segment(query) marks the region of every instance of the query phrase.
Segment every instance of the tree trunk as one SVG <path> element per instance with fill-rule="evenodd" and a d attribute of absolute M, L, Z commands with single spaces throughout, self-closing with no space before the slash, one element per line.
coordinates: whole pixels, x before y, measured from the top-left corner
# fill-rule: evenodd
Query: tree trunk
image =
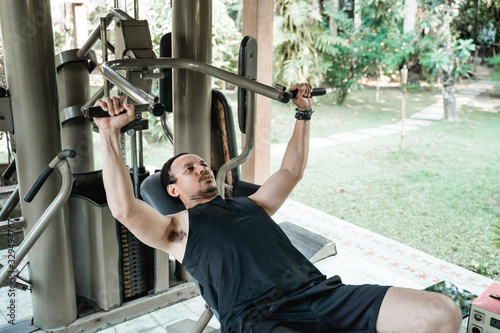
<path fill-rule="evenodd" d="M 448 70 L 442 70 L 442 76 L 441 74 L 443 85 L 442 90 L 444 106 L 444 115 L 445 119 L 451 122 L 455 122 L 461 120 L 458 116 L 456 105 L 455 92 L 454 80 L 452 72 L 454 67 L 451 64 Z"/>
<path fill-rule="evenodd" d="M 332 36 L 336 36 L 337 34 L 337 26 L 333 16 L 330 16 L 329 21 L 329 29 L 330 33 Z M 333 13 L 334 14 L 338 13 L 339 7 L 339 0 L 330 0 L 331 6 Z"/>
<path fill-rule="evenodd" d="M 451 17 L 446 12 L 450 9 L 447 5 L 442 8 L 443 19 L 441 23 L 438 27 L 438 39 L 442 40 L 444 45 L 446 55 L 449 56 L 449 65 L 441 67 L 441 79 L 443 87 L 442 90 L 444 106 L 444 116 L 446 120 L 453 122 L 459 121 L 459 119 L 456 107 L 455 90 L 453 73 L 454 67 L 454 55 L 452 39 L 450 27 Z"/>

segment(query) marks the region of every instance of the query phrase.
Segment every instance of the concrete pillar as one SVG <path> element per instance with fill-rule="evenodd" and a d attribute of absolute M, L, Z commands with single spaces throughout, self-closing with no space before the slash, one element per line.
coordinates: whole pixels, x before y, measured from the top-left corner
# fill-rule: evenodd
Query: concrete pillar
<path fill-rule="evenodd" d="M 174 139 L 174 153 L 187 152 L 197 154 L 206 160 L 210 166 L 211 154 L 210 118 L 211 96 L 211 77 L 192 71 L 173 69 L 173 83 Z M 174 0 L 172 4 L 172 52 L 174 58 L 184 58 L 198 60 L 211 64 L 212 23 L 212 0 Z"/>
<path fill-rule="evenodd" d="M 244 0 L 243 5 L 243 35 L 249 35 L 256 39 L 258 47 L 258 56 L 257 81 L 265 84 L 272 85 L 273 55 L 273 23 L 274 1 L 266 0 Z M 257 111 L 255 137 L 255 147 L 251 156 L 242 166 L 242 179 L 249 182 L 261 184 L 270 176 L 270 152 L 271 130 L 271 113 L 272 101 L 268 98 L 258 95 L 256 96 L 256 107 Z"/>
<path fill-rule="evenodd" d="M 54 53 L 50 4 L 49 0 L 4 0 L 0 12 L 0 20 L 8 85 L 10 91 L 14 125 L 14 134 L 17 148 L 16 159 L 17 172 L 21 199 L 22 199 L 44 168 L 56 155 L 61 149 L 61 144 Z M 67 222 L 67 210 L 66 206 L 56 216 L 53 221 L 29 253 L 30 264 L 29 268 L 33 291 L 32 298 L 34 325 L 44 329 L 51 329 L 68 325 L 76 319 L 77 314 L 72 259 Z M 22 213 L 28 224 L 26 232 L 30 230 L 53 200 L 60 189 L 60 180 L 57 170 L 47 181 L 31 203 L 21 202 Z"/>

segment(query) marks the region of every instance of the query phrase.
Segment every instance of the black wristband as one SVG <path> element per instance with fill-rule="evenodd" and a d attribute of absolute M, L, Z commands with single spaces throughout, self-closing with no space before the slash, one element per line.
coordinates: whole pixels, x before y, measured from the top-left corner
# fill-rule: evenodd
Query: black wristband
<path fill-rule="evenodd" d="M 306 110 L 302 111 L 297 109 L 299 108 L 296 108 L 296 112 L 295 117 L 297 120 L 310 120 L 311 118 L 312 113 L 315 112 L 311 109 Z"/>

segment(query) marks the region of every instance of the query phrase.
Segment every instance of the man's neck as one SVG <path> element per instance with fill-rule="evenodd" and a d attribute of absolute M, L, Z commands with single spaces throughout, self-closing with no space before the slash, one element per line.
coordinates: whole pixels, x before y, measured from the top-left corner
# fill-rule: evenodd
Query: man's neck
<path fill-rule="evenodd" d="M 189 198 L 186 200 L 182 200 L 186 209 L 189 209 L 197 205 L 206 203 L 211 201 L 216 198 L 218 194 L 216 194 L 210 197 L 196 198 Z"/>

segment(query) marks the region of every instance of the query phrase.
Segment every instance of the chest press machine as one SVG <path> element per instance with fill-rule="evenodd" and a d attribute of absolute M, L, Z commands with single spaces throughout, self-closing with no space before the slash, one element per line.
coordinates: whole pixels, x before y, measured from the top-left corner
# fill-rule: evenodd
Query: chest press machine
<path fill-rule="evenodd" d="M 157 174 L 149 177 L 142 164 L 141 132 L 147 128 L 147 121 L 140 116 L 141 112 L 146 110 L 157 116 L 162 116 L 165 104 L 168 111 L 172 111 L 171 101 L 172 81 L 167 72 L 155 73 L 156 68 L 167 71 L 172 68 L 201 73 L 227 81 L 239 87 L 239 108 L 238 115 L 241 133 L 246 133 L 246 142 L 242 153 L 238 157 L 231 110 L 223 95 L 216 91 L 212 91 L 212 166 L 216 173 L 218 186 L 223 196 L 250 195 L 258 186 L 241 181 L 238 168 L 251 154 L 254 144 L 255 114 L 255 92 L 286 104 L 293 95 L 282 87 L 273 88 L 255 81 L 257 45 L 253 38 L 247 37 L 243 40 L 240 57 L 240 71 L 238 75 L 219 69 L 197 60 L 170 57 L 164 54 L 157 60 L 153 52 L 147 21 L 135 20 L 120 9 L 113 9 L 104 18 L 81 49 L 63 52 L 56 57 L 56 63 L 60 93 L 60 114 L 64 146 L 71 148 L 91 139 L 87 120 L 82 118 L 82 114 L 88 118 L 99 116 L 98 111 L 89 107 L 98 99 L 109 94 L 114 85 L 130 99 L 129 103 L 138 104 L 136 119 L 123 132 L 132 135 L 132 164 L 131 173 L 136 193 L 162 212 L 162 208 L 153 202 L 157 197 L 147 184 L 160 185 L 155 180 Z M 77 318 L 63 329 L 95 330 L 150 311 L 155 308 L 163 307 L 196 294 L 196 286 L 184 283 L 185 276 L 176 277 L 170 272 L 176 268 L 167 255 L 139 243 L 129 232 L 113 219 L 106 204 L 100 171 L 91 171 L 93 162 L 81 158 L 82 154 L 68 154 L 74 159 L 69 163 L 64 157 L 59 164 L 65 167 L 70 164 L 74 181 L 69 185 L 63 183 L 64 195 L 68 195 L 67 186 L 73 187 L 68 200 L 69 212 L 69 231 L 71 241 L 76 300 L 78 307 Z M 103 63 L 101 70 L 106 80 L 103 86 L 90 98 L 88 76 L 98 63 L 91 48 L 100 38 L 103 48 Z M 19 263 L 41 235 L 44 228 L 37 228 L 43 221 L 39 220 L 32 229 L 33 233 L 29 242 L 21 244 L 23 251 L 16 256 Z M 151 88 L 150 79 L 160 78 L 162 82 L 161 100 L 150 93 Z M 106 28 L 115 19 L 117 28 L 114 47 L 107 41 Z M 57 323 L 49 318 L 47 323 L 45 318 L 34 323 L 48 329 Z M 12 276 L 13 271 L 4 266 L 0 275 L 4 280 Z M 48 208 L 51 212 L 58 211 L 66 200 Z M 109 50 L 115 53 L 115 60 L 108 61 L 107 56 Z M 168 137 L 173 140 L 168 124 L 163 122 Z M 319 95 L 324 94 L 324 89 L 312 92 Z M 168 205 L 168 199 L 161 204 Z M 36 185 L 43 186 L 43 181 Z"/>

